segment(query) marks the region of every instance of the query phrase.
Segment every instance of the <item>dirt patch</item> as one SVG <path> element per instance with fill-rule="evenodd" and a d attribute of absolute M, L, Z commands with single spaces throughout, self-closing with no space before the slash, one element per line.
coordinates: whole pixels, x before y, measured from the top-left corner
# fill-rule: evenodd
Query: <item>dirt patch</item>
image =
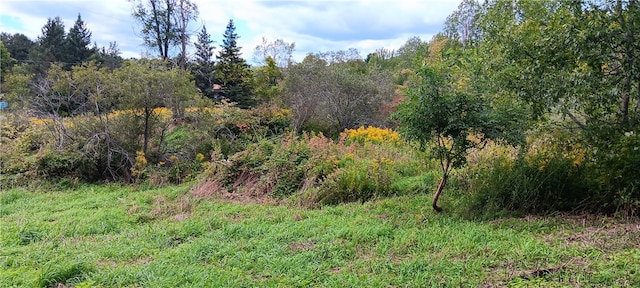
<path fill-rule="evenodd" d="M 175 215 L 171 218 L 174 220 L 181 221 L 187 219 L 189 216 L 189 214 L 185 213 L 181 213 L 176 215 Z"/>
<path fill-rule="evenodd" d="M 289 244 L 289 252 L 294 253 L 302 251 L 306 251 L 314 249 L 316 246 L 316 242 L 314 241 L 309 241 L 305 242 L 294 242 Z"/>
<path fill-rule="evenodd" d="M 561 245 L 572 246 L 580 246 L 584 248 L 595 248 L 604 251 L 609 251 L 630 248 L 640 248 L 640 224 L 636 223 L 615 223 L 604 225 L 599 227 L 593 226 L 584 228 L 581 232 L 575 233 L 563 231 L 553 234 L 545 236 L 544 240 L 549 243 L 555 244 L 559 242 Z"/>
<path fill-rule="evenodd" d="M 332 274 L 337 274 L 341 272 L 342 268 L 340 267 L 335 267 L 331 268 L 329 272 Z"/>
<path fill-rule="evenodd" d="M 580 258 L 573 258 L 568 261 L 558 265 L 538 267 L 539 268 L 525 270 L 519 269 L 517 263 L 510 261 L 493 269 L 488 273 L 489 277 L 478 287 L 508 287 L 509 283 L 517 279 L 521 279 L 526 281 L 535 279 L 536 278 L 552 278 L 561 273 L 571 273 L 571 271 L 584 270 L 587 264 Z M 579 283 L 572 283 L 575 284 L 579 286 Z"/>

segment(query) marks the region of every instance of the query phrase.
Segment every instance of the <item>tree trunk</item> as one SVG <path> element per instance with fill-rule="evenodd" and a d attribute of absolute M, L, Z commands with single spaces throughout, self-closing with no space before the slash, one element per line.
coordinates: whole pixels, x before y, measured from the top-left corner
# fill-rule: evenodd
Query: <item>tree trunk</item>
<path fill-rule="evenodd" d="M 438 206 L 437 207 L 437 202 L 443 190 L 446 185 L 448 176 L 448 173 L 445 172 L 439 184 L 433 199 L 432 208 L 437 212 L 441 212 L 442 210 L 442 208 Z"/>

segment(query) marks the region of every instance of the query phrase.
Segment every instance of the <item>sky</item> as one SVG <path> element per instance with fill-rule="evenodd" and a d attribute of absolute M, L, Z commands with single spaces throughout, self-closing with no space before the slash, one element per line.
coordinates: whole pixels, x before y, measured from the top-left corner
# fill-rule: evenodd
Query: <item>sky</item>
<path fill-rule="evenodd" d="M 281 39 L 289 43 L 295 43 L 294 59 L 299 62 L 309 53 L 345 50 L 352 48 L 358 49 L 362 58 L 379 48 L 397 49 L 411 37 L 416 36 L 426 41 L 442 30 L 445 18 L 456 9 L 461 0 L 289 0 L 282 1 L 261 0 L 191 0 L 198 5 L 199 19 L 190 26 L 194 42 L 197 34 L 204 25 L 217 47 L 222 43 L 222 36 L 229 21 L 233 19 L 239 39 L 237 44 L 242 47 L 243 58 L 252 63 L 254 47 L 262 43 L 263 36 L 269 43 Z M 108 47 L 110 42 L 116 42 L 124 58 L 158 55 L 156 51 L 143 46 L 139 26 L 132 16 L 132 3 L 126 0 L 1 0 L 0 5 L 0 32 L 21 33 L 33 40 L 37 39 L 48 18 L 60 17 L 63 21 L 67 32 L 73 25 L 79 13 L 92 34 L 92 40 L 100 47 Z"/>

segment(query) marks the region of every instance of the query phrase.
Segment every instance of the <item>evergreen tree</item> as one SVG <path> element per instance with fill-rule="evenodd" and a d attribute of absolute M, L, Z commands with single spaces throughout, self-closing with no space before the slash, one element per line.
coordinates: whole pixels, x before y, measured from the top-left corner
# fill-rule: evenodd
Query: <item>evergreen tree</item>
<path fill-rule="evenodd" d="M 5 46 L 11 55 L 15 60 L 21 61 L 28 60 L 29 52 L 34 48 L 35 44 L 32 40 L 29 39 L 26 35 L 18 33 L 14 34 L 10 34 L 4 32 L 0 34 L 0 41 L 4 43 Z"/>
<path fill-rule="evenodd" d="M 63 22 L 58 16 L 53 19 L 49 18 L 47 22 L 42 29 L 42 34 L 38 39 L 37 47 L 31 52 L 29 57 L 34 63 L 34 69 L 36 73 L 43 74 L 53 62 L 65 61 L 65 30 Z"/>
<path fill-rule="evenodd" d="M 211 46 L 213 42 L 210 36 L 207 32 L 206 27 L 203 27 L 201 31 L 198 35 L 198 41 L 194 43 L 196 49 L 195 58 L 196 56 L 195 63 L 191 70 L 195 81 L 196 86 L 205 97 L 216 99 L 216 95 L 213 91 L 213 86 L 215 83 L 214 78 L 215 80 L 215 64 L 213 60 L 214 52 L 215 47 Z"/>
<path fill-rule="evenodd" d="M 256 103 L 252 97 L 251 80 L 252 74 L 247 63 L 241 56 L 240 47 L 236 45 L 239 37 L 235 32 L 235 27 L 231 19 L 226 28 L 221 49 L 217 57 L 218 62 L 216 66 L 217 81 L 222 87 L 222 95 L 231 101 L 237 103 L 240 108 L 248 108 Z"/>
<path fill-rule="evenodd" d="M 92 34 L 86 26 L 85 22 L 81 18 L 79 13 L 77 19 L 74 25 L 70 30 L 66 38 L 66 59 L 67 65 L 64 65 L 70 67 L 73 65 L 78 65 L 87 60 L 94 52 L 89 46 L 91 42 L 91 36 Z"/>

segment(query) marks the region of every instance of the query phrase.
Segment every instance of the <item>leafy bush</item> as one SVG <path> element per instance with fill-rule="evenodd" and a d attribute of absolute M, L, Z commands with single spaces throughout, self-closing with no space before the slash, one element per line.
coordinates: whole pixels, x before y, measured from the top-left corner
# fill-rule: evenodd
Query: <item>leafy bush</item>
<path fill-rule="evenodd" d="M 416 189 L 416 186 L 394 185 L 397 181 L 413 177 L 415 181 L 425 180 L 427 184 L 417 186 L 422 188 L 432 184 L 432 178 L 425 177 L 416 180 L 416 175 L 423 175 L 431 166 L 421 161 L 422 157 L 416 157 L 417 152 L 407 145 L 396 145 L 398 141 L 361 141 L 350 139 L 346 129 L 342 138 L 337 142 L 320 134 L 290 134 L 270 139 L 263 139 L 226 159 L 222 153 L 214 154 L 209 170 L 207 181 L 214 181 L 220 183 L 232 192 L 254 195 L 267 195 L 280 199 L 294 195 L 293 203 L 314 207 L 319 205 L 368 200 L 373 198 L 401 194 L 421 192 L 427 189 Z M 367 128 L 370 132 L 378 128 L 373 128 Z"/>
<path fill-rule="evenodd" d="M 86 177 L 90 177 L 95 174 L 94 168 L 84 154 L 77 151 L 59 151 L 46 149 L 39 154 L 36 169 L 37 173 L 47 179 L 56 180 L 64 178 L 81 178 L 87 180 Z"/>
<path fill-rule="evenodd" d="M 473 195 L 470 211 L 475 215 L 489 216 L 504 212 L 531 213 L 547 213 L 557 211 L 580 211 L 612 213 L 617 212 L 627 215 L 638 215 L 640 211 L 640 182 L 637 171 L 640 166 L 640 137 L 631 132 L 610 141 L 598 149 L 588 147 L 594 147 L 578 135 L 572 135 L 557 131 L 545 131 L 529 139 L 527 148 L 520 151 L 492 143 L 482 150 L 471 153 L 470 166 L 466 171 L 466 182 Z"/>
<path fill-rule="evenodd" d="M 470 210 L 473 214 L 488 217 L 507 211 L 523 213 L 544 213 L 553 211 L 598 210 L 591 206 L 598 202 L 594 197 L 594 184 L 588 176 L 588 171 L 584 162 L 586 151 L 565 135 L 556 133 L 536 140 L 530 140 L 528 148 L 517 152 L 513 149 L 492 143 L 483 150 L 472 153 L 474 159 L 468 169 L 468 184 L 473 198 Z"/>
<path fill-rule="evenodd" d="M 597 182 L 597 186 L 600 190 L 599 199 L 602 206 L 610 211 L 618 211 L 631 216 L 636 216 L 640 215 L 640 179 L 638 169 L 640 166 L 640 135 L 633 132 L 628 132 L 618 138 L 613 140 L 608 143 L 609 149 L 599 149 L 596 154 L 596 160 L 591 166 L 593 177 Z"/>
<path fill-rule="evenodd" d="M 358 201 L 366 201 L 375 197 L 383 197 L 395 194 L 392 188 L 392 184 L 398 177 L 397 173 L 392 169 L 393 161 L 386 158 L 381 159 L 365 160 L 353 161 L 355 160 L 343 161 L 342 167 L 338 168 L 324 180 L 318 190 L 317 201 L 322 204 L 334 204 Z"/>

